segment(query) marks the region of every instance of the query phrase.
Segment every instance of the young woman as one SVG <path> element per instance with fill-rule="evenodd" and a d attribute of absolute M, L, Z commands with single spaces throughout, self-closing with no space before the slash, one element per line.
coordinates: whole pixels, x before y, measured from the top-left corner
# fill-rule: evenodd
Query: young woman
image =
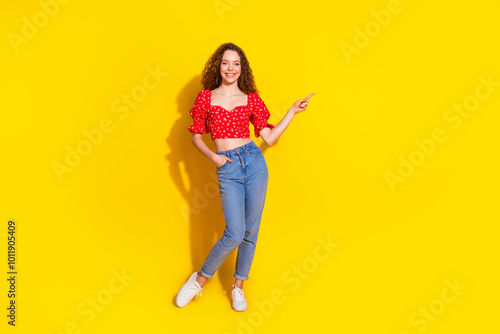
<path fill-rule="evenodd" d="M 232 308 L 237 311 L 243 311 L 248 307 L 242 289 L 243 281 L 247 280 L 254 255 L 260 223 L 264 205 L 268 180 L 268 170 L 262 151 L 250 138 L 249 122 L 253 123 L 255 136 L 262 138 L 267 145 L 272 145 L 282 134 L 296 114 L 306 110 L 311 95 L 294 103 L 279 123 L 275 126 L 267 122 L 270 116 L 268 109 L 258 94 L 251 69 L 244 53 L 239 47 L 231 43 L 221 44 L 209 59 L 203 71 L 202 84 L 204 88 L 198 95 L 190 112 L 194 122 L 189 128 L 194 146 L 216 165 L 222 207 L 226 226 L 223 235 L 213 246 L 199 272 L 194 272 L 177 294 L 176 302 L 179 307 L 184 307 L 197 295 L 201 296 L 201 291 L 207 280 L 213 276 L 216 271 L 233 250 L 238 248 L 234 275 L 235 281 L 232 287 Z M 206 133 L 210 133 L 216 149 L 216 154 L 207 147 L 201 136 Z"/>

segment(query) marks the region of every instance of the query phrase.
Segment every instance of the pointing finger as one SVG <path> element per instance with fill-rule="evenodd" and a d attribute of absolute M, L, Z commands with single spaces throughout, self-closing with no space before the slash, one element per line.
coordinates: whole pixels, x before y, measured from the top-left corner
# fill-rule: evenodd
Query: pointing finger
<path fill-rule="evenodd" d="M 304 99 L 305 100 L 309 99 L 310 98 L 316 94 L 314 93 L 311 94 Z"/>

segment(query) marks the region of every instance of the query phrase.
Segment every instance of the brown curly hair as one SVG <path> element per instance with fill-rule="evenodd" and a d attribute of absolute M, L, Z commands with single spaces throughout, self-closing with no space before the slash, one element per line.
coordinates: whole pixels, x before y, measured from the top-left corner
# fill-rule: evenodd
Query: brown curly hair
<path fill-rule="evenodd" d="M 238 88 L 246 94 L 253 93 L 259 93 L 256 87 L 253 75 L 248 60 L 245 55 L 245 54 L 241 48 L 232 43 L 224 43 L 217 48 L 217 49 L 211 56 L 205 65 L 204 69 L 203 69 L 201 82 L 204 89 L 212 90 L 218 87 L 222 84 L 222 78 L 220 74 L 220 66 L 224 52 L 227 50 L 232 50 L 237 52 L 240 58 L 241 64 L 241 71 L 238 80 Z"/>

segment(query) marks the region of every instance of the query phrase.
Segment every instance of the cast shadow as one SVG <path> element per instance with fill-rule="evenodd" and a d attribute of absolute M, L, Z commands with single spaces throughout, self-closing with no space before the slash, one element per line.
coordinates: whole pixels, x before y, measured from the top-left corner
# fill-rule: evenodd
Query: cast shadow
<path fill-rule="evenodd" d="M 200 85 L 201 76 L 195 76 L 179 93 L 177 99 L 177 109 L 179 117 L 172 126 L 166 142 L 171 152 L 165 157 L 168 161 L 171 178 L 185 202 L 178 206 L 184 221 L 189 227 L 189 237 L 190 241 L 192 270 L 186 273 L 183 282 L 187 280 L 192 273 L 200 270 L 213 245 L 223 234 L 225 224 L 220 200 L 220 196 L 215 164 L 195 148 L 191 141 L 192 136 L 187 127 L 193 124 L 193 120 L 190 116 L 189 112 L 193 105 L 199 91 L 203 89 Z M 217 272 L 220 282 L 224 289 L 229 289 L 234 281 L 234 270 L 237 248 L 229 256 L 219 268 Z M 209 134 L 204 134 L 203 139 L 209 148 L 215 151 L 215 147 Z M 211 284 L 210 279 L 206 284 Z"/>

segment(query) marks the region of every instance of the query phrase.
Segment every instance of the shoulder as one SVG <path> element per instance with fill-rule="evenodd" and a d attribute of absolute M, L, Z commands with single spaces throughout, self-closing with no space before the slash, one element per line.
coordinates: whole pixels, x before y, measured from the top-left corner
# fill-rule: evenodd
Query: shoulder
<path fill-rule="evenodd" d="M 256 93 L 250 92 L 252 93 L 247 94 L 248 98 L 248 100 L 253 102 L 256 101 L 261 101 L 261 100 L 260 96 Z"/>
<path fill-rule="evenodd" d="M 199 91 L 196 98 L 196 103 L 203 103 L 201 104 L 209 103 L 211 92 L 212 91 L 204 89 L 200 91 Z"/>
<path fill-rule="evenodd" d="M 248 96 L 248 101 L 250 102 L 256 107 L 262 106 L 264 103 L 264 102 L 260 96 L 259 94 L 255 93 L 249 93 Z"/>

